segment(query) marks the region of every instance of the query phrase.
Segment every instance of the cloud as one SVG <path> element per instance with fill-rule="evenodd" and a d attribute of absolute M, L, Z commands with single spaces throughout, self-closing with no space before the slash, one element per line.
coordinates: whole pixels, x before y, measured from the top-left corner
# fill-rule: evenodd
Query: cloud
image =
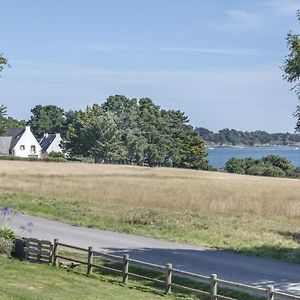
<path fill-rule="evenodd" d="M 100 44 L 92 44 L 86 46 L 86 49 L 100 52 L 104 52 L 119 51 L 132 51 L 132 50 L 136 51 L 145 50 L 149 50 L 145 47 L 136 46 L 118 45 Z"/>
<path fill-rule="evenodd" d="M 238 55 L 236 56 L 243 55 L 262 55 L 273 56 L 282 55 L 281 53 L 269 52 L 263 52 L 256 49 L 240 48 L 209 48 L 189 47 L 166 47 L 161 49 L 161 50 L 169 52 L 173 52 L 202 53 L 211 54 L 232 55 Z"/>
<path fill-rule="evenodd" d="M 222 24 L 220 28 L 222 31 L 231 32 L 238 32 L 261 29 L 263 21 L 263 17 L 261 13 L 251 12 L 239 10 L 230 10 L 226 12 L 227 20 Z"/>
<path fill-rule="evenodd" d="M 107 44 L 108 45 L 102 44 L 95 44 L 86 46 L 86 49 L 97 52 L 101 52 L 124 51 L 146 51 L 163 52 L 186 53 L 199 53 L 203 54 L 226 55 L 238 56 L 249 55 L 255 55 L 253 56 L 261 55 L 272 56 L 283 55 L 280 53 L 262 52 L 257 49 L 239 48 L 220 48 L 198 47 L 185 47 L 173 46 L 153 47 L 131 46 L 124 45 L 114 46 Z"/>
<path fill-rule="evenodd" d="M 156 70 L 114 70 L 94 68 L 86 68 L 76 65 L 57 62 L 26 60 L 15 60 L 11 62 L 14 66 L 14 70 L 13 75 L 17 76 L 21 76 L 25 75 L 30 76 L 53 76 L 75 78 L 82 78 L 86 80 L 92 80 L 98 76 L 110 76 L 117 79 L 120 77 L 124 77 L 129 81 L 141 78 L 147 78 L 156 79 L 158 83 L 163 79 L 179 79 L 180 77 L 192 80 L 207 78 L 213 79 L 211 76 L 223 77 L 230 81 L 235 77 L 235 83 L 245 77 L 249 78 L 250 74 L 253 79 L 257 79 L 261 76 L 272 75 L 275 71 L 278 76 L 280 69 L 276 67 L 268 65 L 244 68 L 216 68 L 206 71 L 167 70 L 160 69 Z"/>

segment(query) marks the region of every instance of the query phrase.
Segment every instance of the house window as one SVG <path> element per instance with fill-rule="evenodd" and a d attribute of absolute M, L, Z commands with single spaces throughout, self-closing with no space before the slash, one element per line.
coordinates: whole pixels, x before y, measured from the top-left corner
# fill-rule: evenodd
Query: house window
<path fill-rule="evenodd" d="M 20 150 L 25 150 L 25 145 L 20 145 Z"/>
<path fill-rule="evenodd" d="M 36 153 L 36 146 L 32 145 L 31 146 L 31 153 L 34 154 Z"/>

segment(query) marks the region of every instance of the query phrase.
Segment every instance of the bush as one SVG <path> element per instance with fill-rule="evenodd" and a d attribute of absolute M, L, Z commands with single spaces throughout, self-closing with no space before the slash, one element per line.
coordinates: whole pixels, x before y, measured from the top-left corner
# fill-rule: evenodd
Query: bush
<path fill-rule="evenodd" d="M 300 167 L 296 167 L 294 170 L 294 178 L 300 178 Z"/>
<path fill-rule="evenodd" d="M 254 165 L 248 168 L 246 172 L 247 176 L 248 175 L 263 176 L 263 174 L 267 169 L 269 167 L 265 167 L 267 166 L 256 164 L 258 165 Z"/>
<path fill-rule="evenodd" d="M 44 158 L 30 157 L 26 157 L 8 156 L 0 156 L 0 160 L 4 160 L 19 161 L 37 161 L 54 162 L 63 162 L 68 161 L 63 157 L 53 157 L 49 156 Z"/>
<path fill-rule="evenodd" d="M 4 228 L 0 228 L 0 255 L 10 255 L 14 247 L 14 245 L 16 237 L 15 233 L 10 229 L 6 227 L 2 227 Z M 6 211 L 10 213 L 11 212 L 12 212 L 11 210 L 7 209 Z"/>
<path fill-rule="evenodd" d="M 294 168 L 290 161 L 285 158 L 278 155 L 269 155 L 267 156 L 262 158 L 262 161 L 266 164 L 270 164 L 275 167 L 279 168 L 283 171 L 285 172 L 290 169 L 292 169 Z"/>
<path fill-rule="evenodd" d="M 0 255 L 5 255 L 10 256 L 11 252 L 13 251 L 14 243 L 10 240 L 8 240 L 2 237 L 0 237 Z"/>
<path fill-rule="evenodd" d="M 40 160 L 43 160 L 41 161 L 48 162 L 66 162 L 66 159 L 61 157 L 46 157 Z"/>
<path fill-rule="evenodd" d="M 300 178 L 300 168 L 296 168 L 285 158 L 278 155 L 270 155 L 257 159 L 247 158 L 243 159 L 231 158 L 226 162 L 225 166 L 225 170 L 230 173 L 234 173 L 251 175 L 262 176 L 279 177 Z"/>
<path fill-rule="evenodd" d="M 13 242 L 15 241 L 16 237 L 15 233 L 10 229 L 8 228 L 0 228 L 0 237 Z"/>
<path fill-rule="evenodd" d="M 281 168 L 274 166 L 271 166 L 267 167 L 265 171 L 264 171 L 262 175 L 264 176 L 277 177 L 285 177 L 286 174 L 285 173 Z"/>
<path fill-rule="evenodd" d="M 63 153 L 61 152 L 57 152 L 53 151 L 49 153 L 48 158 L 62 158 L 64 159 L 65 157 Z"/>
<path fill-rule="evenodd" d="M 0 156 L 0 160 L 10 160 L 25 161 L 39 161 L 40 159 L 36 157 L 22 157 L 14 156 L 10 155 L 12 156 L 6 155 L 8 156 Z"/>
<path fill-rule="evenodd" d="M 225 170 L 230 173 L 232 173 L 245 174 L 246 168 L 245 164 L 244 159 L 238 159 L 233 157 L 227 161 L 225 165 Z"/>

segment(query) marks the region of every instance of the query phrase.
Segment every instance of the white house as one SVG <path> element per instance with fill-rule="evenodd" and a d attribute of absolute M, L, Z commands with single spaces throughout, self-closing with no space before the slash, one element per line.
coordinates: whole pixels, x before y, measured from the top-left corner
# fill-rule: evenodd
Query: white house
<path fill-rule="evenodd" d="M 42 148 L 42 152 L 48 154 L 52 152 L 57 152 L 61 153 L 63 152 L 61 147 L 60 144 L 62 140 L 60 133 L 50 134 L 46 133 L 40 142 L 40 144 Z"/>
<path fill-rule="evenodd" d="M 36 157 L 40 158 L 42 153 L 42 148 L 34 136 L 30 129 L 30 126 L 26 126 L 25 128 L 9 128 L 5 133 L 0 136 L 0 155 L 10 155 L 22 157 Z"/>

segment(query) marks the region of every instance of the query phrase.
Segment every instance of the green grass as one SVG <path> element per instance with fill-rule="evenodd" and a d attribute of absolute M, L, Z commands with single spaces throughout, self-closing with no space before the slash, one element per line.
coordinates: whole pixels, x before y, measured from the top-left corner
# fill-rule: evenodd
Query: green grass
<path fill-rule="evenodd" d="M 46 265 L 35 264 L 12 259 L 8 259 L 4 257 L 0 257 L 1 272 L 0 287 L 0 299 L 5 300 L 46 299 L 65 299 L 121 299 L 163 299 L 164 295 L 159 291 L 139 285 L 133 284 L 128 287 L 126 287 L 111 278 L 99 277 L 94 276 L 90 278 L 82 274 L 77 274 L 71 271 L 69 272 L 63 269 L 56 268 Z M 169 299 L 174 299 L 177 297 L 166 297 Z"/>
<path fill-rule="evenodd" d="M 172 279 L 172 283 L 208 292 L 210 292 L 210 286 L 208 283 L 204 283 L 194 280 L 188 279 L 190 278 L 179 277 L 173 274 Z M 158 271 L 148 268 L 135 266 L 131 264 L 129 268 L 129 272 L 143 276 L 163 281 L 165 281 L 165 274 L 164 270 Z M 218 294 L 221 295 L 237 299 L 248 300 L 257 300 L 261 298 L 231 289 L 222 288 L 218 287 Z M 198 299 L 209 300 L 209 297 L 200 295 L 197 293 L 191 292 L 177 288 L 172 287 L 173 296 L 184 298 L 188 297 L 188 299 Z M 93 262 L 95 265 L 108 267 L 122 271 L 123 265 L 122 263 L 111 261 L 109 259 L 99 258 L 94 258 Z M 130 283 L 133 281 L 135 285 L 138 284 L 138 285 L 142 284 L 144 286 L 154 288 L 161 291 L 164 289 L 164 284 L 152 282 L 148 280 L 138 279 L 130 275 L 128 282 Z M 114 272 L 99 268 L 93 267 L 93 274 L 108 276 L 116 282 L 120 282 L 122 275 Z M 61 255 L 69 258 L 83 261 L 87 261 L 87 255 L 81 253 L 63 249 L 64 250 L 60 250 Z M 86 273 L 86 265 L 81 265 L 76 271 L 80 273 Z"/>
<path fill-rule="evenodd" d="M 161 238 L 203 246 L 213 247 L 279 259 L 300 263 L 299 234 L 299 217 L 270 216 L 258 215 L 254 217 L 252 213 L 228 212 L 221 213 L 209 211 L 205 213 L 184 210 L 180 211 L 144 208 L 133 208 L 133 206 L 100 204 L 94 201 L 80 200 L 50 196 L 37 195 L 26 193 L 1 191 L 0 196 L 0 205 L 6 205 L 26 213 L 82 226 L 92 227 Z"/>
<path fill-rule="evenodd" d="M 95 271 L 91 277 L 84 274 L 85 269 L 80 267 L 77 271 L 51 267 L 53 266 L 44 265 L 0 257 L 1 272 L 0 289 L 0 299 L 5 300 L 48 299 L 109 299 L 142 299 L 190 299 L 209 300 L 206 297 L 190 293 L 184 294 L 177 291 L 173 291 L 172 295 L 164 295 L 163 290 L 160 286 L 148 282 L 143 280 L 136 280 L 130 279 L 127 285 L 123 285 L 120 281 L 120 275 L 116 276 L 106 273 Z M 259 298 L 241 293 L 226 290 L 222 290 L 222 294 L 244 300 L 255 300 Z M 207 290 L 205 286 L 189 282 L 188 280 L 181 279 L 174 280 L 180 284 L 185 284 L 195 288 L 203 288 Z M 151 275 L 160 278 L 155 272 L 142 270 L 133 270 L 147 276 Z"/>

